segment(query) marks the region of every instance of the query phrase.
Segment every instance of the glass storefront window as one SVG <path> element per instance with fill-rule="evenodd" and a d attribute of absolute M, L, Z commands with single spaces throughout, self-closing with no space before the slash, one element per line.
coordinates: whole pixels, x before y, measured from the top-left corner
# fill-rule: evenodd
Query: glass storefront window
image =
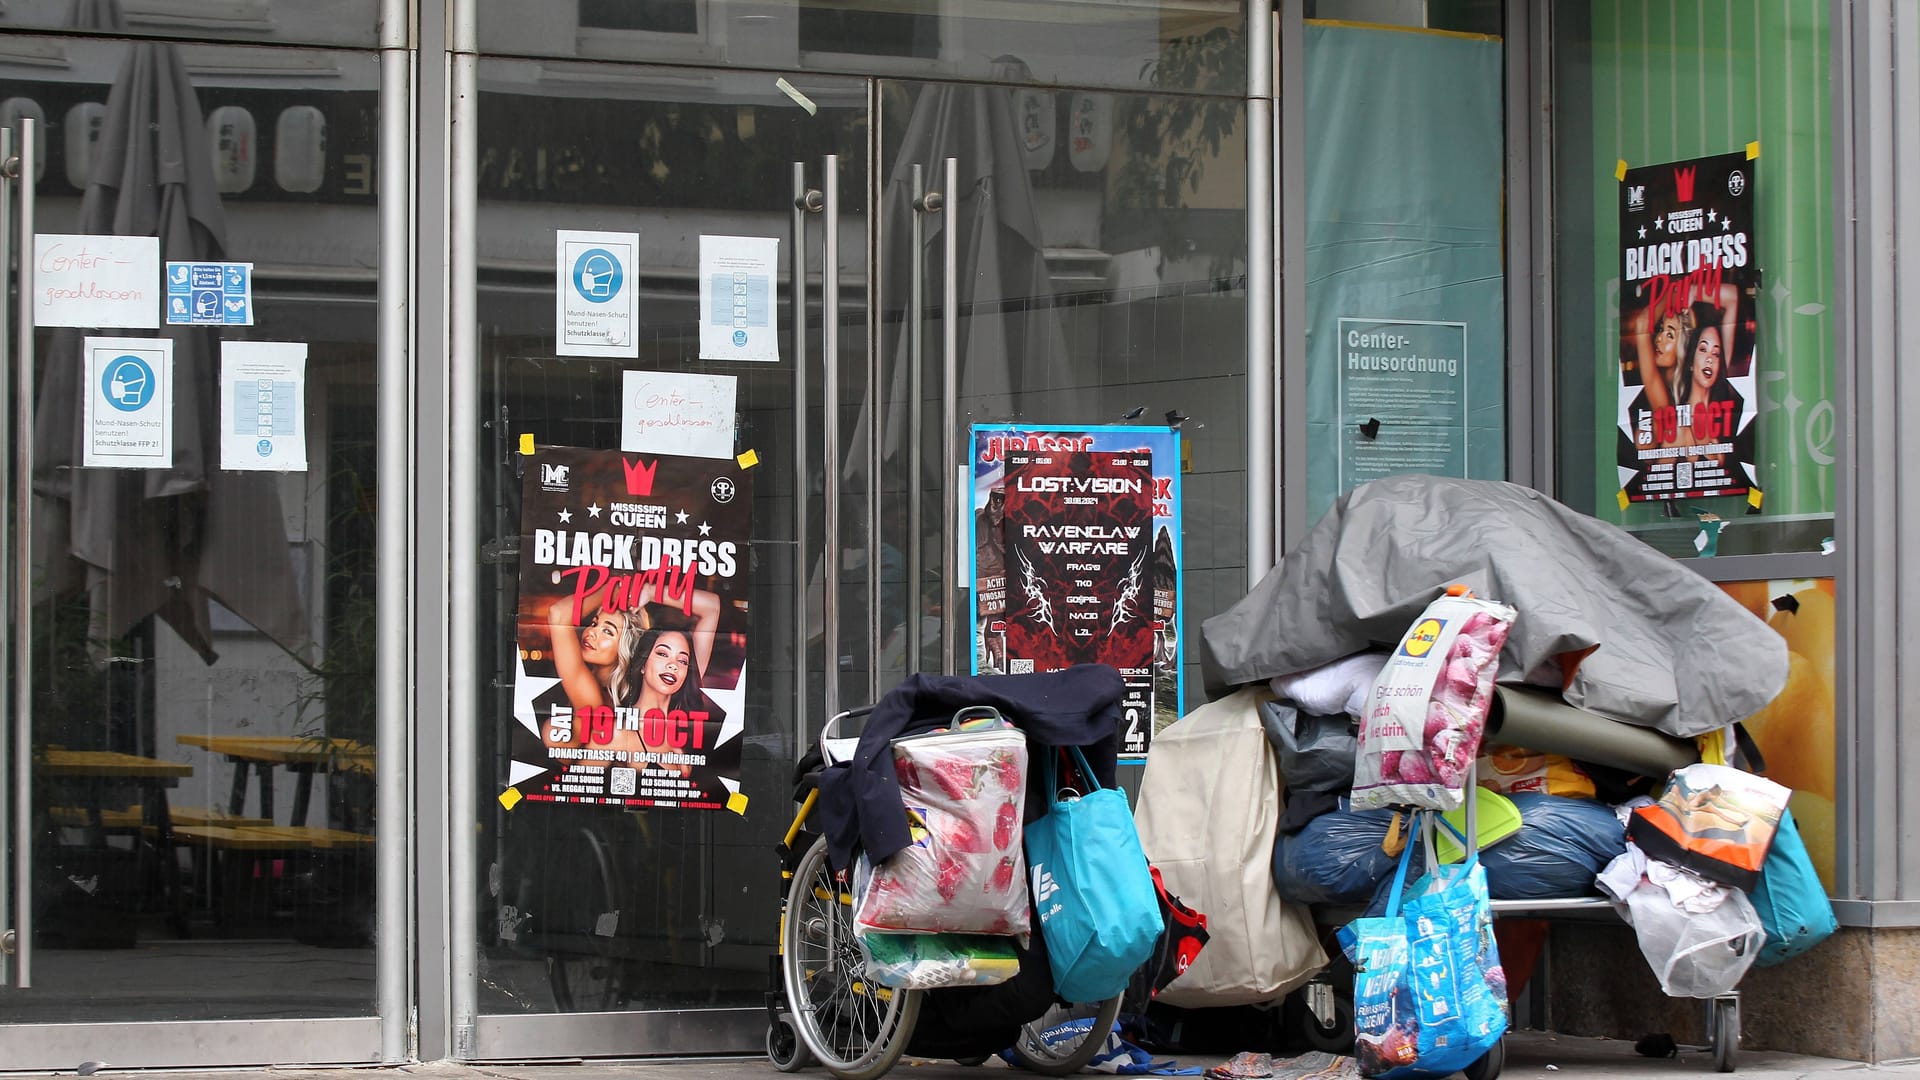
<path fill-rule="evenodd" d="M 480 48 L 485 54 L 728 65 L 732 67 L 987 80 L 1017 68 L 1036 84 L 1224 94 L 1244 92 L 1246 72 L 1243 4 L 1235 2 L 1165 3 L 1130 0 L 954 0 L 908 5 L 872 0 L 652 0 L 638 4 L 588 0 L 529 5 L 519 0 L 478 0 Z"/>
<path fill-rule="evenodd" d="M 1826 5 L 1731 5 L 1685 0 L 1653 7 L 1625 0 L 1583 0 L 1555 5 L 1553 18 L 1558 495 L 1570 505 L 1624 526 L 1673 556 L 1817 552 L 1833 533 L 1839 419 L 1835 408 L 1833 186 L 1829 10 Z M 1692 354 L 1723 339 L 1726 389 L 1675 391 Z M 1710 216 L 1705 233 L 1748 238 L 1722 265 L 1690 255 L 1695 209 Z M 1672 475 L 1640 476 L 1662 454 L 1675 455 Z M 1716 486 L 1685 483 L 1697 473 L 1730 478 Z M 1730 452 L 1704 453 L 1687 449 L 1715 443 Z"/>
<path fill-rule="evenodd" d="M 33 877 L 14 892 L 34 912 L 33 989 L 0 991 L 6 1023 L 364 1017 L 374 1013 L 375 829 L 408 826 L 374 819 L 374 770 L 406 767 L 400 748 L 376 748 L 372 686 L 376 647 L 374 597 L 374 562 L 376 291 L 379 250 L 375 176 L 380 78 L 370 54 L 100 38 L 0 36 L 0 98 L 9 117 L 43 116 L 36 229 L 49 251 L 108 244 L 107 235 L 158 238 L 145 319 L 159 329 L 61 326 L 37 333 L 31 617 L 14 631 L 31 637 Z M 99 418 L 108 407 L 134 416 L 150 406 L 170 434 L 170 452 L 136 457 Z M 45 277 L 79 261 L 21 255 Z"/>
<path fill-rule="evenodd" d="M 1337 21 L 1310 21 L 1305 28 L 1307 261 L 1307 380 L 1305 402 L 1309 455 L 1305 465 L 1308 520 L 1318 519 L 1340 494 L 1371 479 L 1403 471 L 1482 479 L 1504 479 L 1507 453 L 1505 280 L 1503 252 L 1504 158 L 1503 41 L 1496 36 L 1467 31 L 1498 21 L 1498 7 L 1319 0 L 1314 12 Z"/>
<path fill-rule="evenodd" d="M 377 44 L 380 0 L 11 0 L 0 12 L 0 30 L 30 30 L 63 33 L 88 33 L 258 44 L 369 47 Z"/>

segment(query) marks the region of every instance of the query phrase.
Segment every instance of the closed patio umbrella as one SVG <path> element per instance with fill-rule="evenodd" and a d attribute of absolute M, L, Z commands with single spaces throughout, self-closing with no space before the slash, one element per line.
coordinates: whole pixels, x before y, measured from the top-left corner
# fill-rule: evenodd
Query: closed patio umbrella
<path fill-rule="evenodd" d="M 297 656 L 310 644 L 304 605 L 293 571 L 277 480 L 272 474 L 220 470 L 214 329 L 169 325 L 158 333 L 174 341 L 174 458 L 165 469 L 83 468 L 83 366 L 78 332 L 58 333 L 42 375 L 35 422 L 36 550 L 49 565 L 42 578 L 49 593 L 84 587 L 90 597 L 94 639 L 121 637 L 149 615 L 158 615 L 210 664 L 218 657 L 209 623 L 209 600 L 219 602 Z M 203 116 L 188 74 L 172 44 L 136 41 L 112 88 L 79 214 L 78 231 L 91 234 L 156 236 L 163 261 L 213 261 L 225 257 L 227 226 L 216 188 Z M 77 29 L 121 29 L 117 0 L 76 0 L 72 18 Z"/>

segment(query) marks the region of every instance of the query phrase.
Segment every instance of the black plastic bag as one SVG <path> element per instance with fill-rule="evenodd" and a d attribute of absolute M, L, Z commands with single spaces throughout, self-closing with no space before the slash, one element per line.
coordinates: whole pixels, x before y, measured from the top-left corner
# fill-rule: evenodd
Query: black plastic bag
<path fill-rule="evenodd" d="M 1322 716 L 1304 713 L 1285 701 L 1268 701 L 1260 705 L 1263 728 L 1278 757 L 1280 770 L 1291 792 L 1345 793 L 1352 787 L 1358 742 L 1352 719 L 1346 715 Z"/>

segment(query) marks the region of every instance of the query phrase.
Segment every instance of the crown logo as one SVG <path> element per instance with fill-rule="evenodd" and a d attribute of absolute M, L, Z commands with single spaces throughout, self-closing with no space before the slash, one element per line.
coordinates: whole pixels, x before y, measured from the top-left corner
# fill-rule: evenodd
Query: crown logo
<path fill-rule="evenodd" d="M 1696 167 L 1674 168 L 1674 176 L 1677 200 L 1683 203 L 1691 202 L 1694 197 L 1694 190 L 1696 174 Z"/>
<path fill-rule="evenodd" d="M 639 497 L 651 497 L 658 462 L 632 462 L 623 458 L 622 462 L 625 472 L 626 484 L 629 495 Z"/>

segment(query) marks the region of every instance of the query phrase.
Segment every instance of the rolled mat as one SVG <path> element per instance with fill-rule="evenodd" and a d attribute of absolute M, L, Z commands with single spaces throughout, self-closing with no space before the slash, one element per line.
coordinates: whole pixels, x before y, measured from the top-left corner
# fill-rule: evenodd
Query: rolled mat
<path fill-rule="evenodd" d="M 1530 688 L 1497 685 L 1483 741 L 1504 744 L 1630 771 L 1645 776 L 1661 777 L 1700 760 L 1696 744 L 1654 730 L 1625 723 L 1568 705 L 1550 692 Z"/>

